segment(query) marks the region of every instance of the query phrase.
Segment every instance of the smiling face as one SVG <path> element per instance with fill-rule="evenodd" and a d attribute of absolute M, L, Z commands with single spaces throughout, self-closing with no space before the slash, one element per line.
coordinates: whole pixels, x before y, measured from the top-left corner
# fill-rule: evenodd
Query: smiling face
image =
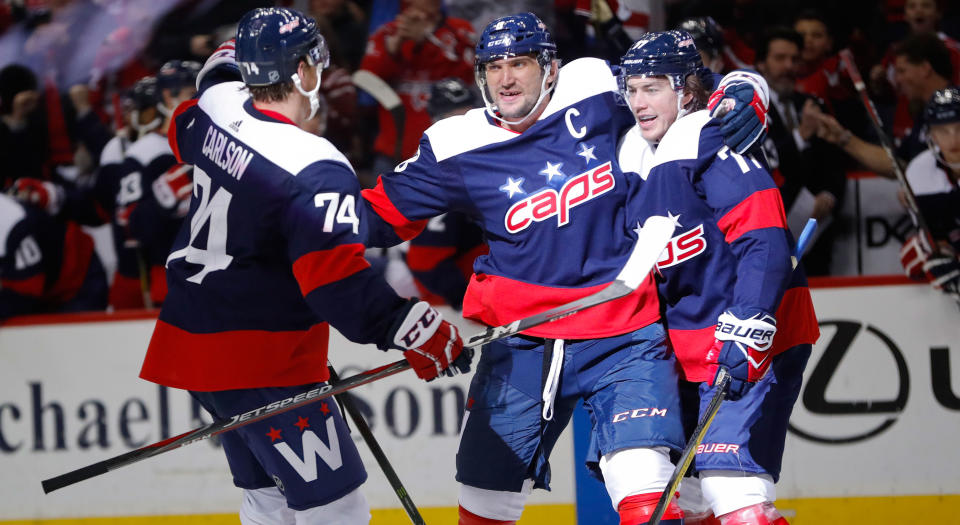
<path fill-rule="evenodd" d="M 676 119 L 679 113 L 678 102 L 678 94 L 673 88 L 670 80 L 665 77 L 636 77 L 627 78 L 625 96 L 644 139 L 650 142 L 659 142 Z M 691 98 L 690 94 L 684 96 L 685 104 Z"/>
<path fill-rule="evenodd" d="M 514 120 L 524 118 L 533 110 L 541 94 L 542 78 L 542 70 L 536 59 L 530 56 L 521 56 L 499 59 L 485 64 L 485 73 L 488 92 L 494 105 L 496 105 L 502 117 L 508 120 Z M 548 81 L 548 86 L 555 77 L 555 67 L 551 72 Z"/>

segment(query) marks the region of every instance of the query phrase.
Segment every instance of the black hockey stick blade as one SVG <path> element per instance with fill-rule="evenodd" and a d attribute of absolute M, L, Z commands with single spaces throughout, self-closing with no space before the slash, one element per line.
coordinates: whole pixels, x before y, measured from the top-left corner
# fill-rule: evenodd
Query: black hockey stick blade
<path fill-rule="evenodd" d="M 679 461 L 669 480 L 666 488 L 659 500 L 647 525 L 658 525 L 679 485 L 695 456 L 695 452 L 713 421 L 727 393 L 731 377 L 725 368 L 721 368 L 715 383 L 716 391 L 708 406 L 707 410 L 701 419 L 683 451 Z"/>
<path fill-rule="evenodd" d="M 400 360 L 296 395 L 223 420 L 219 420 L 204 426 L 164 440 L 43 481 L 42 485 L 45 494 L 53 491 L 192 443 L 298 408 L 406 370 L 411 366 L 406 360 Z M 650 273 L 673 234 L 674 222 L 660 215 L 648 218 L 638 237 L 637 242 L 627 262 L 613 283 L 591 295 L 539 314 L 504 325 L 490 328 L 469 338 L 464 347 L 474 348 L 533 327 L 567 317 L 587 308 L 625 296 L 637 289 Z"/>
<path fill-rule="evenodd" d="M 344 392 L 335 396 L 342 405 L 370 450 L 401 503 L 411 521 L 415 525 L 427 525 L 382 448 L 379 444 L 350 392 Z M 339 378 L 332 366 L 328 365 L 331 381 L 339 383 Z"/>

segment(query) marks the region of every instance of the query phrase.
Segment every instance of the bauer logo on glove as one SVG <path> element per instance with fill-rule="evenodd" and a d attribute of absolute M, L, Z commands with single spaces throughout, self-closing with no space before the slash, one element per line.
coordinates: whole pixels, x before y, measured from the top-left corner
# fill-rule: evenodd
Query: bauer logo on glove
<path fill-rule="evenodd" d="M 744 320 L 739 319 L 727 311 L 719 316 L 715 335 L 716 339 L 726 341 L 735 341 L 759 351 L 765 351 L 769 349 L 776 331 L 775 319 L 768 315 L 758 314 L 751 318 Z"/>

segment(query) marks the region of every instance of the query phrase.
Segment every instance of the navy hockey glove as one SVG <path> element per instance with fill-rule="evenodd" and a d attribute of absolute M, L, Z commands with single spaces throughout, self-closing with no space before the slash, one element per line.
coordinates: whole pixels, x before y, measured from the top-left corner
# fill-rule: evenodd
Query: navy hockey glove
<path fill-rule="evenodd" d="M 459 373 L 466 373 L 470 371 L 470 364 L 474 351 L 469 348 L 465 349 L 456 327 L 441 318 L 441 314 L 424 301 L 411 300 L 403 309 L 390 332 L 391 343 L 404 350 L 404 356 L 421 379 L 431 381 L 441 374 L 450 377 Z"/>
<path fill-rule="evenodd" d="M 721 119 L 721 130 L 725 144 L 739 154 L 743 154 L 755 144 L 763 142 L 768 126 L 767 112 L 769 99 L 766 81 L 755 72 L 739 70 L 727 74 L 721 81 L 717 89 L 711 96 L 708 102 L 708 108 L 712 117 Z"/>
<path fill-rule="evenodd" d="M 955 294 L 960 293 L 960 262 L 954 256 L 941 254 L 933 254 L 923 263 L 923 269 L 928 275 L 934 288 L 949 294 Z"/>
<path fill-rule="evenodd" d="M 725 311 L 718 319 L 715 335 L 716 339 L 714 347 L 708 352 L 706 360 L 716 369 L 711 385 L 715 382 L 721 367 L 726 368 L 731 377 L 728 395 L 731 400 L 737 400 L 747 393 L 758 380 L 763 377 L 769 367 L 772 356 L 769 352 L 776 330 L 776 320 L 771 316 L 761 312 L 746 319 L 739 318 L 729 311 Z"/>

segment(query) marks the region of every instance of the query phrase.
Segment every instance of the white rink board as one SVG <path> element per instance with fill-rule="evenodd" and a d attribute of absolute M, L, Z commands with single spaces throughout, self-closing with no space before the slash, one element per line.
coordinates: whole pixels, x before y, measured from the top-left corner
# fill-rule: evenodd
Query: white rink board
<path fill-rule="evenodd" d="M 789 434 L 778 496 L 785 498 L 960 494 L 960 456 L 955 449 L 960 429 L 960 329 L 960 312 L 956 303 L 924 284 L 814 290 L 813 296 L 822 334 L 805 372 L 803 392 L 794 409 L 790 425 L 806 434 L 837 441 L 861 439 L 846 443 L 820 443 Z M 932 369 L 931 347 L 937 356 L 950 355 L 949 367 L 938 364 L 935 373 Z M 952 393 L 953 402 L 940 403 L 934 394 L 934 386 Z M 828 347 L 832 356 L 842 356 L 835 367 L 827 366 L 823 357 Z M 812 384 L 814 372 L 825 389 Z M 886 429 L 870 437 L 864 437 L 886 425 Z M 898 367 L 897 356 L 902 357 L 902 367 Z"/>
<path fill-rule="evenodd" d="M 166 416 L 169 435 L 176 435 L 203 424 L 191 419 L 192 401 L 184 391 L 167 390 L 167 411 L 160 411 L 160 387 L 137 378 L 154 320 L 142 320 L 3 327 L 0 335 L 0 520 L 41 518 L 234 513 L 239 509 L 240 491 L 233 486 L 222 451 L 206 440 L 44 495 L 39 481 L 126 452 L 122 430 L 140 446 L 161 440 L 161 420 Z M 374 432 L 418 507 L 456 506 L 458 485 L 453 481 L 458 419 L 455 386 L 465 396 L 470 376 L 424 383 L 409 371 L 355 390 L 371 409 Z M 332 331 L 330 359 L 342 377 L 402 358 L 400 351 L 380 352 L 372 346 L 354 345 Z M 554 449 L 552 492 L 536 491 L 529 503 L 574 503 L 572 435 L 568 430 Z M 399 501 L 359 436 L 354 434 L 370 477 L 363 489 L 373 508 L 399 508 Z M 98 404 L 104 411 L 106 447 L 100 447 L 96 425 Z M 58 449 L 54 402 L 62 409 L 64 423 L 62 448 Z M 34 396 L 39 397 L 42 440 L 37 448 Z M 456 318 L 463 334 L 472 336 L 480 327 Z M 434 396 L 439 394 L 441 410 L 435 410 Z M 456 314 L 442 308 L 448 318 Z"/>

